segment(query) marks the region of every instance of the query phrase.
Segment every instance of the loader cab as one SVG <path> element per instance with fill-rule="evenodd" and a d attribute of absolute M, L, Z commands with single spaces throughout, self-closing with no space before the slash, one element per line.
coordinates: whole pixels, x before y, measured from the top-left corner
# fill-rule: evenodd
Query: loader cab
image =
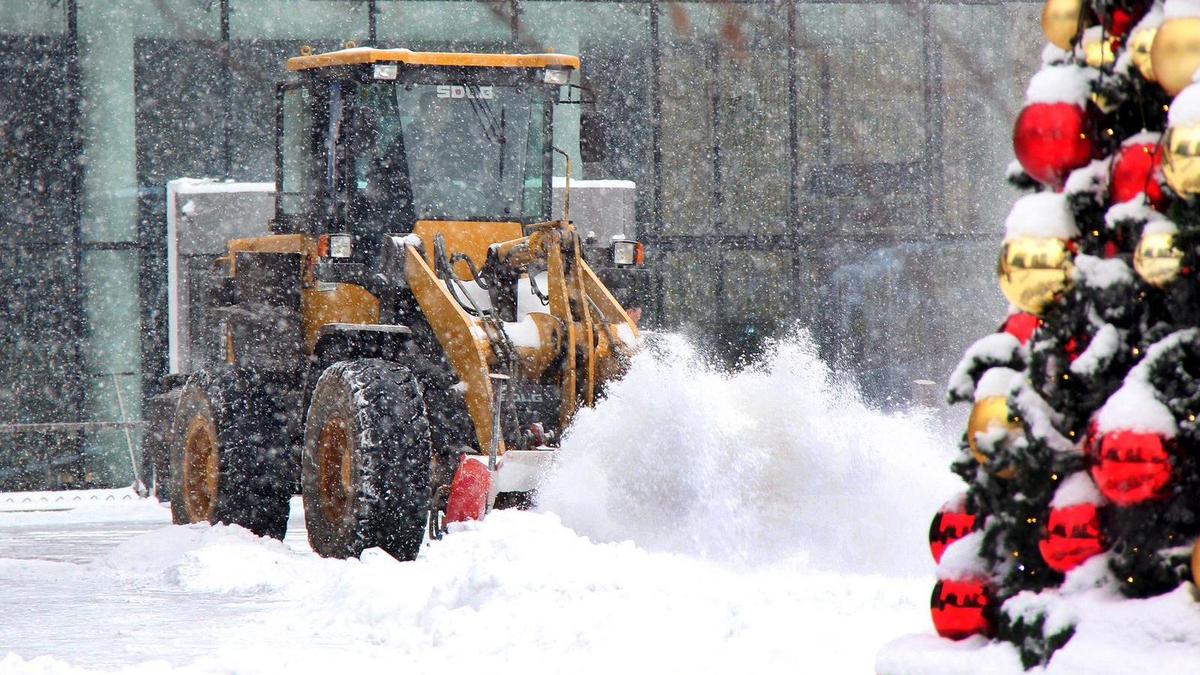
<path fill-rule="evenodd" d="M 289 67 L 299 79 L 278 85 L 275 231 L 314 234 L 349 233 L 351 257 L 362 260 L 371 256 L 379 234 L 412 232 L 419 221 L 465 223 L 534 223 L 550 219 L 553 105 L 579 61 L 563 55 L 484 55 L 424 53 L 401 50 L 354 49 L 289 60 Z"/>

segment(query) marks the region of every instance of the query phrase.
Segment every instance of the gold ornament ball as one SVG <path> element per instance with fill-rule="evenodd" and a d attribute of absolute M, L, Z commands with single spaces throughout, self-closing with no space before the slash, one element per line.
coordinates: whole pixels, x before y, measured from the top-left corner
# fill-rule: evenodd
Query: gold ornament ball
<path fill-rule="evenodd" d="M 1043 8 L 1042 17 L 1042 25 L 1043 31 L 1048 41 L 1063 50 L 1071 50 L 1083 27 L 1083 0 L 1047 0 Z"/>
<path fill-rule="evenodd" d="M 1163 148 L 1162 169 L 1167 182 L 1174 191 L 1180 195 L 1189 196 L 1200 193 L 1200 122 L 1169 127 L 1162 140 Z"/>
<path fill-rule="evenodd" d="M 986 467 L 992 459 L 982 452 L 977 443 L 976 434 L 981 433 L 985 434 L 996 429 L 1004 429 L 1008 434 L 1021 431 L 1021 425 L 1009 419 L 1009 412 L 1006 395 L 985 397 L 976 402 L 971 412 L 968 422 L 967 433 L 968 445 L 972 455 L 980 464 Z M 1007 479 L 1015 475 L 1015 468 L 1010 467 L 1002 471 L 995 472 L 996 477 Z"/>
<path fill-rule="evenodd" d="M 998 268 L 1001 290 L 1009 301 L 1023 311 L 1039 316 L 1050 302 L 1070 287 L 1073 268 L 1072 256 L 1066 240 L 1057 238 L 1029 237 L 1019 237 L 1005 242 L 1002 248 Z"/>
<path fill-rule="evenodd" d="M 1138 274 L 1147 284 L 1162 288 L 1174 280 L 1179 276 L 1183 254 L 1174 245 L 1175 234 L 1165 232 L 1143 233 L 1140 239 L 1134 257 L 1134 267 Z"/>
<path fill-rule="evenodd" d="M 1200 64 L 1200 17 L 1182 17 L 1166 20 L 1160 25 L 1152 42 L 1150 55 L 1155 79 L 1169 95 L 1174 96 L 1191 83 L 1192 78 Z"/>
<path fill-rule="evenodd" d="M 1127 49 L 1130 53 L 1132 62 L 1146 80 L 1151 82 L 1155 81 L 1153 66 L 1153 60 L 1151 56 L 1151 47 L 1157 33 L 1157 27 L 1143 28 L 1136 31 L 1131 35 Z"/>
<path fill-rule="evenodd" d="M 1115 62 L 1115 56 L 1111 39 L 1101 39 L 1101 34 L 1091 34 L 1084 37 L 1082 46 L 1086 63 L 1093 68 L 1099 68 L 1111 65 Z"/>

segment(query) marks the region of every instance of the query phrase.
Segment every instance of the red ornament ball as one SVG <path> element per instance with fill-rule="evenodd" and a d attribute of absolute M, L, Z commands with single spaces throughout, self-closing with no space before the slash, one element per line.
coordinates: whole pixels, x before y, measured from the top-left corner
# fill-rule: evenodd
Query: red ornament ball
<path fill-rule="evenodd" d="M 1128 201 L 1144 192 L 1153 208 L 1160 211 L 1165 207 L 1166 200 L 1159 179 L 1163 153 L 1159 145 L 1152 143 L 1142 143 L 1122 146 L 1118 151 L 1111 170 L 1109 190 L 1111 200 L 1114 204 Z"/>
<path fill-rule="evenodd" d="M 1037 316 L 1027 312 L 1019 312 L 1009 316 L 1004 323 L 1001 330 L 1017 338 L 1022 345 L 1027 345 L 1033 334 L 1039 326 L 1039 319 Z"/>
<path fill-rule="evenodd" d="M 1136 14 L 1122 8 L 1113 8 L 1106 18 L 1105 24 L 1107 33 L 1112 37 L 1121 40 L 1126 36 L 1130 29 L 1145 13 L 1145 8 L 1139 8 Z"/>
<path fill-rule="evenodd" d="M 974 531 L 977 520 L 975 515 L 967 512 L 965 505 L 965 497 L 961 495 L 946 503 L 936 514 L 931 524 L 929 532 L 929 539 L 930 549 L 935 563 L 939 563 L 946 548 L 968 534 Z"/>
<path fill-rule="evenodd" d="M 985 582 L 973 579 L 962 580 L 941 580 L 935 585 L 931 598 L 931 615 L 935 629 L 940 636 L 954 640 L 960 640 L 977 634 L 986 635 L 992 633 L 992 625 L 988 609 L 991 599 L 991 590 Z"/>
<path fill-rule="evenodd" d="M 1078 504 L 1070 506 L 1052 509 L 1047 520 L 1045 533 L 1039 543 L 1039 551 L 1047 565 L 1058 572 L 1068 572 L 1105 549 L 1102 533 L 1099 507 L 1094 504 Z"/>
<path fill-rule="evenodd" d="M 1091 453 L 1091 474 L 1102 494 L 1111 501 L 1120 506 L 1134 505 L 1162 497 L 1172 478 L 1172 466 L 1171 457 L 1172 441 L 1159 434 L 1128 431 L 1113 431 L 1105 434 L 1095 441 L 1089 441 Z"/>
<path fill-rule="evenodd" d="M 1093 119 L 1084 107 L 1071 103 L 1034 103 L 1026 106 L 1017 117 L 1013 132 L 1013 144 L 1015 155 L 1025 171 L 1036 180 L 1057 190 L 1062 188 L 1068 174 L 1073 170 L 1089 163 L 1095 152 Z"/>

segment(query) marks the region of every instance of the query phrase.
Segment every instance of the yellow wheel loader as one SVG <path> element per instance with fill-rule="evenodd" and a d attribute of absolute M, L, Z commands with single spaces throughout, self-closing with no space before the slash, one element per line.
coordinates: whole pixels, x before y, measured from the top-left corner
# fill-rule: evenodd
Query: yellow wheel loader
<path fill-rule="evenodd" d="M 570 55 L 433 53 L 394 49 L 352 48 L 321 54 L 303 53 L 286 64 L 293 77 L 277 86 L 274 210 L 270 235 L 233 239 L 218 262 L 224 274 L 208 315 L 218 321 L 220 363 L 192 373 L 172 397 L 173 411 L 152 434 L 169 456 L 168 492 L 175 523 L 220 522 L 242 525 L 261 535 L 284 536 L 290 498 L 298 486 L 303 496 L 308 535 L 315 552 L 345 558 L 375 545 L 404 560 L 415 557 L 427 528 L 436 537 L 446 522 L 482 517 L 488 509 L 526 499 L 579 406 L 594 404 L 605 383 L 620 377 L 640 339 L 637 327 L 581 254 L 581 239 L 569 219 L 569 184 L 562 219 L 551 220 L 554 117 L 580 61 Z M 621 259 L 640 262 L 640 250 L 631 242 Z"/>

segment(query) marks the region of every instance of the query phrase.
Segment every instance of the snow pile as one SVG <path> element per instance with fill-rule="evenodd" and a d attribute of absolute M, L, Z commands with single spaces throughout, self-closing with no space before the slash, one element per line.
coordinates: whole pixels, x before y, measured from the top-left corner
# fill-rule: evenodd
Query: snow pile
<path fill-rule="evenodd" d="M 1026 105 L 1045 103 L 1068 103 L 1083 106 L 1089 101 L 1091 93 L 1091 82 L 1097 74 L 1095 70 L 1073 65 L 1056 65 L 1045 67 L 1036 73 L 1027 87 L 1025 101 Z"/>
<path fill-rule="evenodd" d="M 1146 203 L 1143 197 L 1144 193 L 1140 193 L 1129 200 L 1110 206 L 1105 215 L 1106 227 L 1115 228 L 1123 221 L 1136 221 L 1145 222 L 1153 220 L 1161 220 L 1166 219 Z"/>
<path fill-rule="evenodd" d="M 1081 254 L 1074 257 L 1075 277 L 1090 288 L 1101 289 L 1108 288 L 1116 284 L 1129 284 L 1133 282 L 1134 275 L 1128 264 L 1118 258 L 1110 258 L 1106 259 L 1091 255 Z"/>
<path fill-rule="evenodd" d="M 1018 411 L 1023 415 L 1025 424 L 1036 437 L 1041 438 L 1047 446 L 1059 453 L 1073 454 L 1080 451 L 1076 444 L 1057 431 L 1063 415 L 1051 407 L 1029 383 L 1026 379 L 1020 383 L 1013 397 Z"/>
<path fill-rule="evenodd" d="M 1063 193 L 1068 196 L 1088 194 L 1099 204 L 1103 203 L 1107 195 L 1110 178 L 1110 161 L 1106 159 L 1097 159 L 1090 162 L 1086 165 L 1072 171 L 1068 174 Z"/>
<path fill-rule="evenodd" d="M 927 523 L 938 507 L 961 484 L 944 469 L 953 456 L 953 442 L 934 433 L 928 413 L 885 415 L 864 406 L 854 387 L 829 370 L 804 332 L 776 344 L 770 356 L 755 367 L 732 375 L 710 367 L 683 338 L 669 337 L 659 355 L 644 352 L 596 408 L 581 410 L 565 439 L 556 471 L 540 487 L 539 508 L 557 513 L 568 527 L 599 541 L 631 540 L 641 547 L 727 561 L 755 563 L 799 556 L 819 568 L 893 573 L 928 573 Z"/>
<path fill-rule="evenodd" d="M 1172 439 L 1177 433 L 1176 421 L 1170 410 L 1156 397 L 1154 389 L 1149 381 L 1150 369 L 1167 353 L 1181 342 L 1196 339 L 1198 329 L 1186 329 L 1171 334 L 1150 346 L 1142 360 L 1127 374 L 1121 388 L 1111 395 L 1094 417 L 1100 434 L 1123 430 L 1144 433 L 1157 433 Z"/>
<path fill-rule="evenodd" d="M 1200 122 L 1200 85 L 1192 84 L 1183 89 L 1171 102 L 1168 114 L 1169 127 L 1180 127 Z"/>
<path fill-rule="evenodd" d="M 987 370 L 979 381 L 974 395 L 975 401 L 979 402 L 987 398 L 999 396 L 1007 397 L 1023 380 L 1023 374 L 1010 368 L 997 367 Z"/>
<path fill-rule="evenodd" d="M 1094 482 L 1086 471 L 1079 471 L 1066 478 L 1058 488 L 1050 503 L 1051 508 L 1056 509 L 1085 504 L 1102 505 L 1106 502 Z"/>
<path fill-rule="evenodd" d="M 1200 0 L 1166 0 L 1162 10 L 1162 16 L 1164 20 L 1178 18 L 1195 17 L 1200 16 Z"/>
<path fill-rule="evenodd" d="M 1160 132 L 1143 130 L 1128 137 L 1122 141 L 1121 146 L 1125 147 L 1133 145 L 1156 145 L 1160 142 L 1162 135 Z"/>
<path fill-rule="evenodd" d="M 1041 192 L 1023 196 L 1015 202 L 1005 222 L 1005 240 L 1009 241 L 1023 237 L 1054 238 L 1068 239 L 1076 237 L 1079 233 L 1069 206 L 1064 195 L 1052 192 Z"/>
<path fill-rule="evenodd" d="M 1177 430 L 1174 418 L 1167 407 L 1157 400 L 1152 389 L 1143 382 L 1127 379 L 1124 385 L 1113 394 L 1109 398 L 1096 414 L 1097 431 L 1102 434 L 1114 431 L 1126 430 L 1141 433 L 1157 433 L 1169 438 L 1175 436 Z"/>
<path fill-rule="evenodd" d="M 1143 228 L 1143 235 L 1162 234 L 1177 234 L 1178 228 L 1174 222 L 1162 217 L 1158 217 L 1148 221 Z"/>
<path fill-rule="evenodd" d="M 1155 0 L 1146 14 L 1133 28 L 1130 32 L 1131 35 L 1139 30 L 1155 28 L 1159 27 L 1164 19 L 1164 3 L 1160 0 Z"/>
<path fill-rule="evenodd" d="M 1024 592 L 1005 603 L 1005 611 L 1013 616 L 1045 614 L 1047 632 L 1073 625 L 1076 631 L 1066 646 L 1056 652 L 1046 668 L 1023 671 L 1015 648 L 1011 644 L 974 638 L 955 643 L 928 636 L 911 636 L 895 641 L 882 650 L 876 662 L 876 672 L 894 675 L 940 673 L 965 675 L 1043 673 L 1050 675 L 1142 673 L 1193 673 L 1200 655 L 1200 614 L 1197 610 L 1194 587 L 1188 583 L 1167 594 L 1143 600 L 1129 600 L 1120 595 L 1108 569 L 1108 554 L 1097 555 L 1069 573 L 1061 588 L 1037 594 Z"/>
<path fill-rule="evenodd" d="M 970 533 L 955 541 L 946 548 L 940 562 L 937 567 L 936 576 L 939 580 L 955 580 L 986 579 L 990 576 L 987 563 L 980 555 L 983 545 L 984 532 L 976 531 Z"/>
<path fill-rule="evenodd" d="M 417 561 L 401 563 L 373 548 L 357 560 L 326 560 L 235 527 L 165 527 L 133 538 L 93 565 L 0 559 L 0 603 L 14 613 L 40 606 L 35 622 L 0 622 L 0 672 L 81 672 L 79 666 L 120 666 L 131 672 L 263 673 L 290 672 L 389 672 L 402 662 L 405 672 L 608 673 L 612 672 L 791 673 L 800 665 L 822 672 L 869 672 L 876 650 L 894 634 L 928 629 L 929 579 L 814 572 L 788 563 L 746 571 L 674 554 L 646 552 L 630 543 L 596 544 L 564 527 L 554 514 L 499 510 L 425 547 Z"/>
<path fill-rule="evenodd" d="M 1098 329 L 1085 350 L 1069 366 L 1070 372 L 1079 375 L 1091 375 L 1097 372 L 1115 356 L 1121 344 L 1119 331 L 1111 324 L 1105 323 Z"/>
<path fill-rule="evenodd" d="M 1006 332 L 998 332 L 981 337 L 967 349 L 949 378 L 948 393 L 954 400 L 976 400 L 975 390 L 976 385 L 972 375 L 984 366 L 1024 362 L 1026 350 L 1015 336 Z"/>

